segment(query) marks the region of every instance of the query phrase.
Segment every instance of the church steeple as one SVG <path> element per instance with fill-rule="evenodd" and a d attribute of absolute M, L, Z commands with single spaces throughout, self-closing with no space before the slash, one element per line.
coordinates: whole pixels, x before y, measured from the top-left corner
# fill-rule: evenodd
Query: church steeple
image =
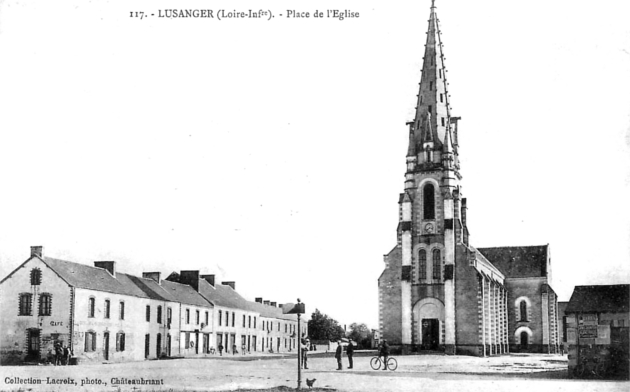
<path fill-rule="evenodd" d="M 420 153 L 424 151 L 443 151 L 447 133 L 451 131 L 450 108 L 449 104 L 448 87 L 440 29 L 436 11 L 435 0 L 432 1 L 424 54 L 422 70 L 415 116 L 412 125 L 414 132 L 414 146 L 413 151 Z M 425 154 L 425 158 L 432 157 L 431 163 L 440 164 L 439 154 Z M 457 145 L 451 133 L 449 143 Z M 450 152 L 457 155 L 457 149 L 453 150 L 453 146 L 449 146 Z"/>

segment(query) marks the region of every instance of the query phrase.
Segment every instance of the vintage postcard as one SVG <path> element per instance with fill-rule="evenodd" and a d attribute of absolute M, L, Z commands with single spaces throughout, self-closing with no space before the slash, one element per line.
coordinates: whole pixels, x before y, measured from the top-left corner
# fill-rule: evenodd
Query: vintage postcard
<path fill-rule="evenodd" d="M 398 1 L 171 1 L 39 1 L 0 0 L 0 356 L 0 391 L 277 391 L 299 389 L 318 391 L 512 390 L 621 391 L 628 390 L 630 343 L 630 28 L 630 3 L 618 0 L 595 2 L 559 0 L 526 2 L 443 0 Z"/>

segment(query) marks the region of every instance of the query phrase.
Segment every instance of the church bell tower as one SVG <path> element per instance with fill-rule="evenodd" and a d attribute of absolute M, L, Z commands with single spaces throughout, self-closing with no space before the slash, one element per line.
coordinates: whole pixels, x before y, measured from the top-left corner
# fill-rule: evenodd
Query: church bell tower
<path fill-rule="evenodd" d="M 459 218 L 460 204 L 460 181 L 457 127 L 459 118 L 451 115 L 449 89 L 439 22 L 433 0 L 431 8 L 414 120 L 407 123 L 409 130 L 409 143 L 407 155 L 404 191 L 400 198 L 400 219 L 398 233 L 398 241 L 401 247 L 401 342 L 404 350 L 416 347 L 432 350 L 444 349 L 447 353 L 455 350 L 455 311 L 454 270 L 456 241 L 461 240 L 462 228 L 454 224 L 454 219 Z"/>

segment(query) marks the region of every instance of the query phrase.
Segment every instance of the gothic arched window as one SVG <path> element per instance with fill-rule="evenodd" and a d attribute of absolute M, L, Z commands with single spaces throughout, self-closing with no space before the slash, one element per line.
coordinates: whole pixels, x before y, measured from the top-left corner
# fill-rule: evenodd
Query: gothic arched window
<path fill-rule="evenodd" d="M 423 205 L 424 219 L 435 219 L 435 195 L 434 186 L 431 184 L 426 184 L 423 189 Z"/>
<path fill-rule="evenodd" d="M 433 279 L 436 280 L 441 280 L 441 253 L 439 249 L 434 249 L 432 254 L 433 256 Z"/>
<path fill-rule="evenodd" d="M 525 300 L 524 300 L 520 302 L 520 321 L 527 321 L 527 304 Z"/>
<path fill-rule="evenodd" d="M 419 279 L 422 280 L 426 279 L 426 266 L 427 268 L 426 261 L 426 251 L 422 248 L 419 252 Z"/>

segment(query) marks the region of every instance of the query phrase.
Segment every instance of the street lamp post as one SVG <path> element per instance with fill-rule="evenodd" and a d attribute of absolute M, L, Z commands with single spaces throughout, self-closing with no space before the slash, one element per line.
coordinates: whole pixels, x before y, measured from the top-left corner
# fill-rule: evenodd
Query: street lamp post
<path fill-rule="evenodd" d="M 301 331 L 300 322 L 301 314 L 297 313 L 297 334 L 296 343 L 298 348 L 297 353 L 298 362 L 297 360 L 298 368 L 297 389 L 300 390 L 301 388 L 301 359 L 302 355 L 301 350 L 302 352 L 301 343 Z M 299 305 L 300 301 L 298 298 L 298 303 Z"/>
<path fill-rule="evenodd" d="M 297 341 L 296 343 L 298 348 L 297 353 L 298 374 L 297 385 L 297 389 L 300 390 L 301 388 L 301 362 L 302 358 L 301 337 L 301 314 L 305 313 L 305 306 L 298 297 L 297 304 L 293 306 L 291 304 L 287 304 L 287 308 L 283 307 L 283 313 L 290 314 L 297 314 L 297 324 L 298 322 L 297 331 Z"/>

